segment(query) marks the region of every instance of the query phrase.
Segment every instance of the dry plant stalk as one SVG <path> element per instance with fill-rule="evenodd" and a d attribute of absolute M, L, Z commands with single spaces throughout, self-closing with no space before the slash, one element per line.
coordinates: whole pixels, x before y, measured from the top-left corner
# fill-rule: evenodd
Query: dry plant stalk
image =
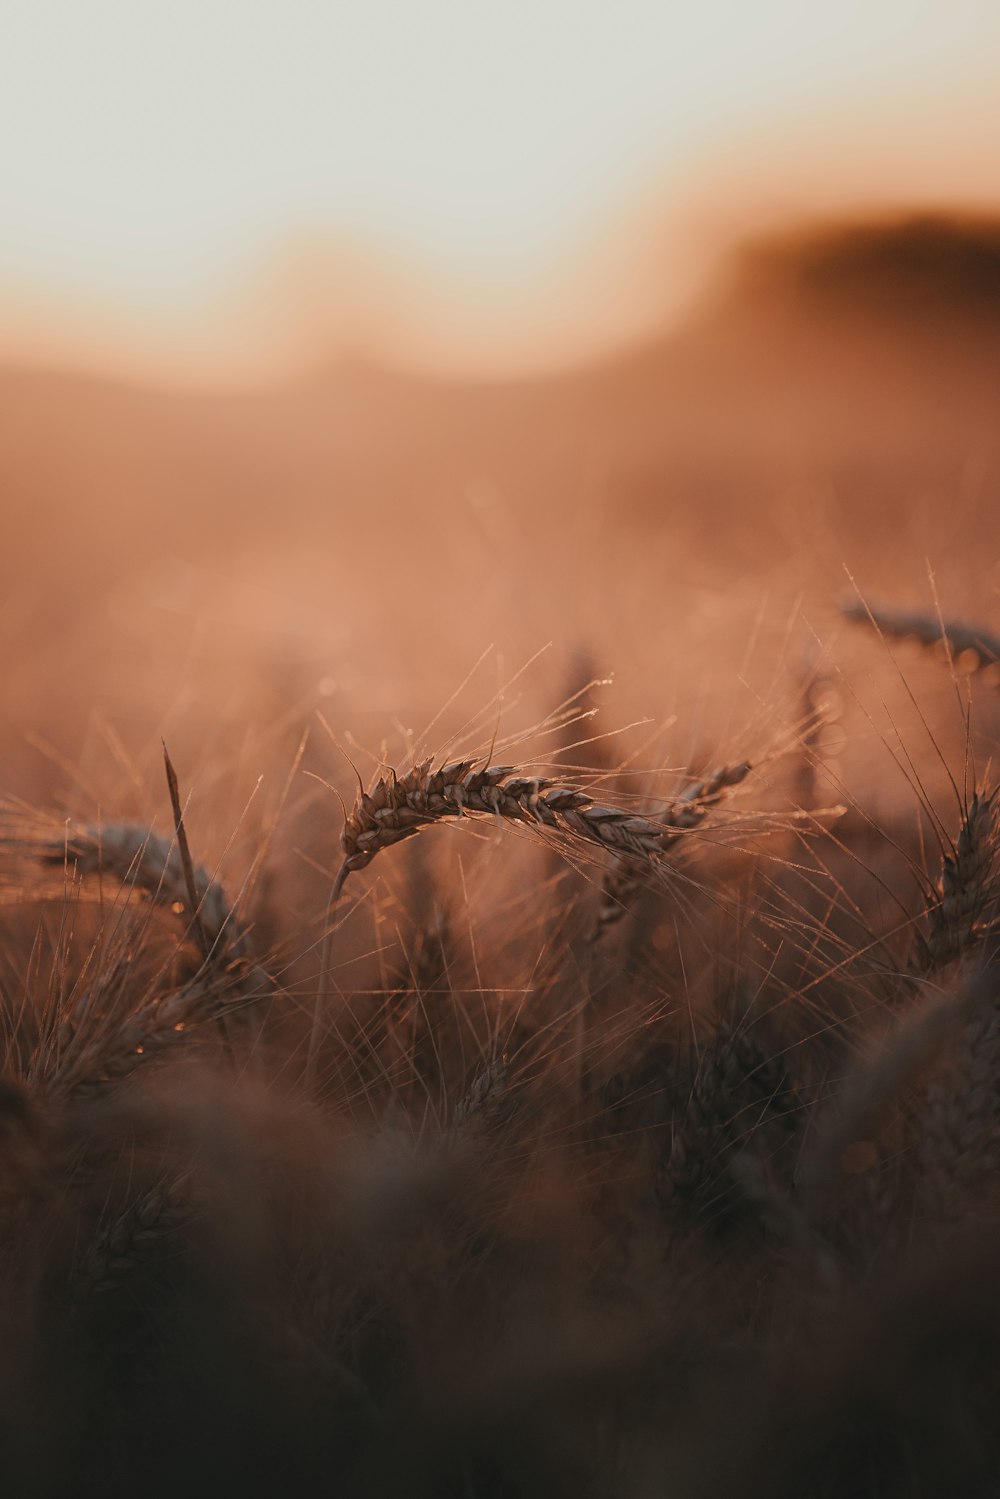
<path fill-rule="evenodd" d="M 163 747 L 164 763 L 175 828 L 175 832 L 194 933 L 204 961 L 208 961 L 211 954 L 211 946 L 203 922 L 201 910 L 202 903 L 194 865 L 188 841 L 176 772 L 164 742 Z"/>
<path fill-rule="evenodd" d="M 682 795 L 655 814 L 655 822 L 664 829 L 660 851 L 664 852 L 686 832 L 700 827 L 710 809 L 719 803 L 726 791 L 740 784 L 753 768 L 748 760 L 719 767 L 708 776 L 688 787 Z M 625 915 L 631 900 L 644 879 L 647 871 L 643 862 L 628 854 L 619 854 L 603 880 L 599 907 L 591 934 L 591 941 L 597 940 L 608 927 L 616 923 Z"/>
<path fill-rule="evenodd" d="M 236 919 L 222 888 L 201 867 L 193 866 L 194 886 L 199 895 L 204 946 L 200 970 L 186 982 L 165 992 L 155 989 L 127 1010 L 107 1001 L 114 984 L 114 974 L 105 974 L 103 986 L 85 990 L 46 1040 L 32 1067 L 33 1076 L 50 1093 L 71 1096 L 98 1095 L 126 1080 L 140 1064 L 184 1040 L 193 1029 L 210 1021 L 218 1026 L 228 1050 L 227 1017 L 242 1016 L 251 1004 L 274 995 L 274 982 L 254 959 L 248 931 Z M 155 903 L 187 913 L 190 908 L 189 884 L 176 845 L 133 824 L 120 824 L 101 829 L 86 828 L 65 843 L 44 845 L 40 852 L 45 863 L 72 861 L 80 877 L 110 876 L 149 895 Z"/>
<path fill-rule="evenodd" d="M 51 865 L 69 863 L 81 878 L 109 876 L 121 884 L 147 894 L 154 903 L 174 910 L 178 914 L 190 914 L 192 900 L 184 867 L 176 842 L 137 824 L 125 823 L 100 827 L 86 826 L 66 840 L 44 842 L 37 851 L 43 863 Z M 209 957 L 215 955 L 222 945 L 230 956 L 248 956 L 250 947 L 247 930 L 241 925 L 221 886 L 201 866 L 192 866 L 199 918 Z"/>
<path fill-rule="evenodd" d="M 1000 665 L 1000 638 L 978 626 L 955 620 L 942 620 L 933 614 L 895 610 L 853 599 L 839 602 L 840 611 L 848 620 L 867 626 L 890 638 L 915 640 L 929 648 L 943 648 L 950 657 L 975 657 L 977 670 Z"/>
<path fill-rule="evenodd" d="M 156 904 L 190 916 L 201 957 L 200 969 L 186 982 L 165 992 L 156 989 L 127 1008 L 108 1002 L 115 987 L 115 973 L 104 973 L 102 984 L 84 991 L 45 1039 L 32 1066 L 32 1076 L 47 1092 L 64 1096 L 99 1094 L 125 1080 L 142 1061 L 181 1041 L 195 1026 L 214 1021 L 228 1051 L 226 1017 L 243 1013 L 251 1003 L 274 994 L 274 982 L 255 961 L 248 929 L 239 921 L 220 884 L 191 858 L 181 808 L 176 775 L 165 749 L 165 763 L 177 841 L 172 841 L 133 824 L 116 824 L 102 828 L 87 827 L 66 841 L 43 843 L 38 851 L 43 863 L 72 863 L 79 878 L 110 875 L 127 887 L 143 891 Z"/>
<path fill-rule="evenodd" d="M 828 737 L 840 714 L 840 693 L 837 687 L 835 674 L 824 660 L 810 656 L 804 660 L 798 674 L 798 751 L 795 764 L 793 787 L 793 798 L 802 809 L 811 809 L 818 805 L 819 797 L 818 788 L 821 770 L 833 771 L 836 780 L 836 768 L 829 752 Z"/>
<path fill-rule="evenodd" d="M 539 776 L 526 776 L 514 766 L 495 766 L 475 771 L 475 759 L 456 760 L 435 771 L 429 758 L 402 776 L 381 777 L 369 791 L 363 791 L 344 824 L 340 842 L 345 856 L 336 878 L 330 904 L 337 899 L 349 874 L 366 867 L 377 853 L 438 822 L 467 815 L 486 816 L 543 829 L 645 861 L 655 861 L 672 839 L 672 831 L 660 822 L 625 810 L 597 803 L 586 792 Z"/>

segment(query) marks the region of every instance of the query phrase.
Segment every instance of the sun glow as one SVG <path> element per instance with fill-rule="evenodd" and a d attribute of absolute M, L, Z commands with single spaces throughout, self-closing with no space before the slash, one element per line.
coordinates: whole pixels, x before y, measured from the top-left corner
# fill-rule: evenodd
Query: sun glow
<path fill-rule="evenodd" d="M 302 335 L 289 308 L 289 276 L 302 275 L 328 338 L 440 354 L 524 355 L 528 346 L 566 348 L 629 333 L 650 297 L 635 290 L 637 227 L 648 226 L 651 200 L 682 215 L 695 165 L 708 151 L 740 163 L 751 179 L 793 153 L 800 121 L 865 117 L 873 126 L 864 155 L 880 162 L 879 125 L 933 141 L 929 187 L 946 183 L 964 144 L 998 123 L 988 80 L 1000 51 L 1000 12 L 985 4 L 846 3 L 806 8 L 786 0 L 689 6 L 628 0 L 619 5 L 548 0 L 497 7 L 467 0 L 369 0 L 364 5 L 176 0 L 170 6 L 114 0 L 32 0 L 7 7 L 0 59 L 0 285 L 9 345 L 105 343 L 130 358 L 144 341 L 170 360 L 234 365 L 292 355 Z M 288 249 L 305 235 L 326 249 L 305 268 Z M 929 90 L 942 106 L 931 123 L 921 102 Z M 975 122 L 959 118 L 970 97 L 978 102 Z"/>

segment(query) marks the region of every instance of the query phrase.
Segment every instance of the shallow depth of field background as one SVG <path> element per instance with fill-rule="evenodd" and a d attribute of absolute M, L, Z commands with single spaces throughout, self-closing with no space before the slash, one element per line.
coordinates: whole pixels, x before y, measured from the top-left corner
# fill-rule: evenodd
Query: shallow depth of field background
<path fill-rule="evenodd" d="M 990 1495 L 997 1493 L 997 942 L 1000 929 L 1000 176 L 1000 6 L 984 3 L 600 0 L 171 0 L 10 0 L 0 8 L 0 1467 L 10 1494 L 238 1494 L 711 1496 Z M 925 643 L 866 628 L 857 599 L 920 613 Z M 935 644 L 936 614 L 973 625 L 978 646 L 951 660 Z M 390 783 L 428 760 L 475 764 L 438 795 L 432 773 Z M 181 788 L 170 806 L 164 745 Z"/>
<path fill-rule="evenodd" d="M 354 778 L 317 721 L 317 708 L 367 776 L 443 710 L 428 747 L 442 747 L 529 662 L 502 702 L 501 733 L 527 730 L 593 676 L 607 677 L 595 733 L 650 720 L 620 742 L 650 768 L 763 751 L 799 713 L 794 684 L 819 659 L 863 682 L 867 662 L 881 672 L 877 698 L 893 716 L 911 712 L 876 646 L 839 621 L 834 600 L 855 588 L 883 603 L 933 605 L 997 625 L 1000 344 L 1000 219 L 994 219 L 1000 24 L 989 6 L 841 5 L 834 17 L 783 5 L 713 5 L 699 18 L 675 6 L 518 6 L 497 17 L 478 6 L 248 7 L 236 21 L 216 5 L 157 10 L 94 1 L 17 7 L 6 21 L 0 190 L 1 757 L 6 792 L 76 815 L 163 818 L 159 740 L 166 738 L 217 856 L 261 774 L 276 797 L 306 727 L 315 731 L 309 767 L 349 797 Z M 888 730 L 848 703 L 854 793 L 895 790 L 871 761 Z M 930 664 L 906 658 L 939 737 L 962 736 L 951 684 Z M 338 828 L 336 797 L 313 780 L 301 794 Z"/>

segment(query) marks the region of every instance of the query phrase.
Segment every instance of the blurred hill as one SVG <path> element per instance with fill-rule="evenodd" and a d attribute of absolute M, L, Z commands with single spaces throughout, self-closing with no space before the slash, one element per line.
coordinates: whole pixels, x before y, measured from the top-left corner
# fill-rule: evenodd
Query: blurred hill
<path fill-rule="evenodd" d="M 883 223 L 847 223 L 745 246 L 685 327 L 590 368 L 554 377 L 469 383 L 393 373 L 355 360 L 278 389 L 218 393 L 128 388 L 109 381 L 12 368 L 0 371 L 0 471 L 9 541 L 1 565 L 10 588 L 29 566 L 59 571 L 82 560 L 98 574 L 163 547 L 205 555 L 285 544 L 338 545 L 379 517 L 419 513 L 430 527 L 497 494 L 518 516 L 596 510 L 651 525 L 670 517 L 688 534 L 720 504 L 735 515 L 736 551 L 750 550 L 776 490 L 793 483 L 827 486 L 834 510 L 867 508 L 875 491 L 892 511 L 934 491 L 943 498 L 970 470 L 994 473 L 998 452 L 995 403 L 1000 371 L 1000 222 L 921 217 Z"/>
<path fill-rule="evenodd" d="M 617 356 L 555 377 L 467 382 L 394 372 L 356 358 L 269 389 L 176 391 L 9 366 L 0 372 L 0 475 L 4 544 L 0 551 L 1 687 L 9 716 L 0 751 L 12 763 L 25 725 L 75 748 L 96 733 L 95 763 L 106 757 L 106 723 L 157 758 L 160 734 L 197 721 L 212 744 L 251 697 L 267 722 L 278 722 L 291 702 L 336 690 L 343 724 L 378 737 L 394 717 L 446 699 L 483 651 L 525 661 L 549 640 L 563 653 L 547 689 L 559 702 L 572 653 L 595 653 L 617 676 L 619 722 L 650 708 L 641 639 L 663 657 L 722 660 L 754 636 L 759 610 L 818 617 L 845 585 L 845 564 L 872 595 L 925 604 L 929 562 L 947 607 L 995 621 L 1000 577 L 999 222 L 925 218 L 828 226 L 742 247 L 687 323 Z"/>
<path fill-rule="evenodd" d="M 755 298 L 816 311 L 836 311 L 899 320 L 907 326 L 917 319 L 959 328 L 1000 322 L 1000 219 L 979 217 L 959 218 L 926 213 L 877 222 L 826 225 L 749 246 L 737 257 L 733 291 L 737 301 Z"/>

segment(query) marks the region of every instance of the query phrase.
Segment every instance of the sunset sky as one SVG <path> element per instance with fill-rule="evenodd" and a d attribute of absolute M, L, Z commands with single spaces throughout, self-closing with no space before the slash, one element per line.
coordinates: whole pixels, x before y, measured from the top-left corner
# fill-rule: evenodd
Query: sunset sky
<path fill-rule="evenodd" d="M 142 345 L 183 367 L 286 354 L 318 303 L 329 339 L 418 346 L 437 328 L 442 357 L 520 358 L 530 337 L 542 348 L 609 340 L 647 314 L 652 285 L 675 254 L 678 301 L 693 282 L 691 244 L 736 233 L 756 217 L 882 201 L 990 201 L 1000 182 L 1000 113 L 994 84 L 1000 60 L 1000 6 L 969 1 L 842 0 L 835 6 L 776 0 L 681 5 L 652 0 L 523 0 L 503 6 L 472 0 L 365 0 L 355 5 L 268 0 L 6 0 L 0 63 L 0 353 L 98 344 L 126 359 Z"/>

